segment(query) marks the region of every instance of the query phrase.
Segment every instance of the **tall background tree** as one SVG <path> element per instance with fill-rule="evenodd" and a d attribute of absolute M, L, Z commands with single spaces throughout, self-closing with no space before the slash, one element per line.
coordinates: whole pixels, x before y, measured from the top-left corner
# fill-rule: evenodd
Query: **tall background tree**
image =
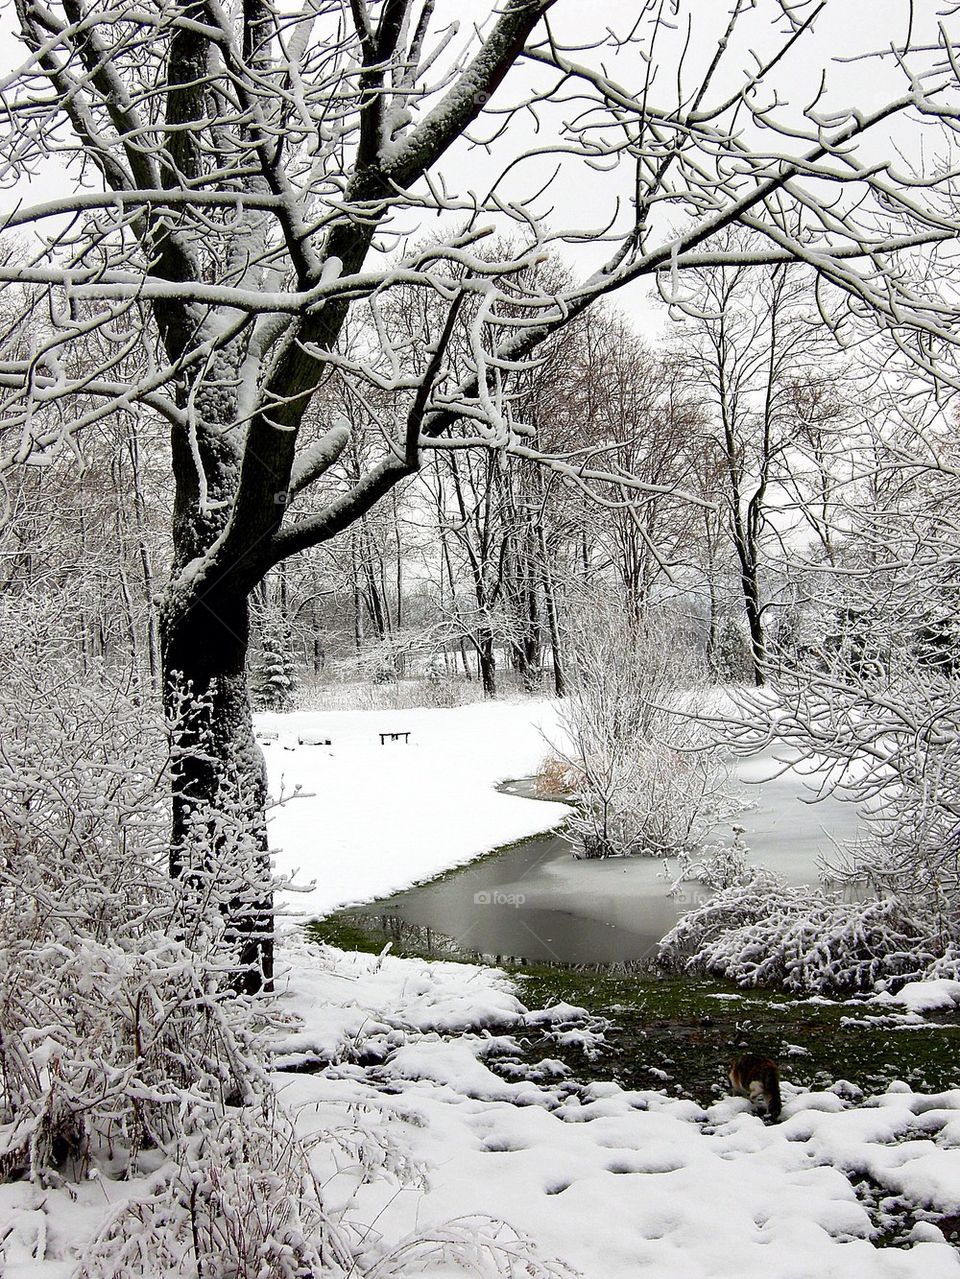
<path fill-rule="evenodd" d="M 806 380 L 811 398 L 814 378 L 825 379 L 836 351 L 829 332 L 820 321 L 809 279 L 797 268 L 751 266 L 748 262 L 694 271 L 689 278 L 695 305 L 685 308 L 694 315 L 673 339 L 682 354 L 684 371 L 707 417 L 704 449 L 715 459 L 716 493 L 739 576 L 740 594 L 749 637 L 751 676 L 758 686 L 765 682 L 767 670 L 767 615 L 772 599 L 763 577 L 765 546 L 783 533 L 791 521 L 783 515 L 792 504 L 785 496 L 796 462 L 803 421 L 803 399 L 797 385 Z M 725 242 L 731 247 L 744 247 L 743 236 L 729 232 Z M 807 430 L 806 438 L 815 447 L 822 442 L 820 434 Z M 800 499 L 796 507 L 805 511 L 810 504 Z"/>

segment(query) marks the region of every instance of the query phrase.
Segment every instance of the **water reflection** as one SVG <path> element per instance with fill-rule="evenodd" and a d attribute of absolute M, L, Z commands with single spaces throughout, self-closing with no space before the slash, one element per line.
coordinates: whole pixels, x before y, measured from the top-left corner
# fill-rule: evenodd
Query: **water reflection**
<path fill-rule="evenodd" d="M 383 929 L 384 937 L 402 940 L 402 929 L 410 929 L 418 947 L 439 955 L 476 955 L 492 959 L 584 965 L 641 965 L 655 954 L 659 941 L 683 913 L 709 896 L 707 888 L 695 883 L 683 884 L 679 895 L 669 896 L 670 868 L 657 860 L 632 858 L 585 861 L 572 858 L 570 843 L 561 835 L 548 834 L 461 869 L 443 879 L 396 894 L 351 913 Z M 859 826 L 855 808 L 830 797 L 817 805 L 803 802 L 811 793 L 794 769 L 774 775 L 783 766 L 770 751 L 740 763 L 736 770 L 751 806 L 737 816 L 753 861 L 776 871 L 791 883 L 817 882 L 823 857 L 840 841 L 855 837 Z M 524 782 L 507 787 L 514 793 L 530 793 Z M 732 830 L 717 834 L 732 840 Z"/>

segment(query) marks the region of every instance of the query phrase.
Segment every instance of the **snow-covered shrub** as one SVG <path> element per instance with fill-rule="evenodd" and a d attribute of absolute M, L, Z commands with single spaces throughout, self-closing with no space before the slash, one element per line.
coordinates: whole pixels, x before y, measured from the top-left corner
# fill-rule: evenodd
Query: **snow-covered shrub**
<path fill-rule="evenodd" d="M 960 981 L 960 940 L 955 936 L 937 947 L 937 953 L 934 959 L 926 968 L 923 974 L 923 980 L 933 981 L 943 979 L 953 981 Z"/>
<path fill-rule="evenodd" d="M 669 742 L 636 740 L 631 755 L 616 759 L 593 755 L 576 784 L 578 805 L 568 825 L 582 856 L 590 858 L 623 855 L 666 856 L 697 850 L 714 823 L 727 813 L 722 788 L 727 776 L 723 764 L 710 751 L 706 732 L 693 720 L 677 716 Z"/>
<path fill-rule="evenodd" d="M 917 978 L 933 961 L 937 951 L 931 919 L 914 912 L 893 896 L 846 904 L 825 893 L 788 885 L 767 870 L 756 870 L 748 881 L 726 889 L 684 916 L 661 943 L 659 959 L 664 966 L 724 976 L 744 986 L 770 985 L 796 991 L 841 995 L 872 989 L 879 981 Z"/>
<path fill-rule="evenodd" d="M 79 1176 L 96 1158 L 108 1157 L 118 1171 L 135 1164 L 142 1149 L 168 1149 L 177 1142 L 188 1111 L 218 1112 L 255 1096 L 256 1068 L 234 1010 L 217 996 L 216 982 L 186 946 L 160 933 L 110 944 L 83 936 L 12 941 L 7 928 L 0 953 L 0 1083 L 4 1126 L 0 1133 L 0 1176 L 24 1175 L 43 1181 L 59 1168 Z"/>
<path fill-rule="evenodd" d="M 190 919 L 193 949 L 184 941 L 183 893 L 167 874 L 169 823 L 165 773 L 169 750 L 163 721 L 103 678 L 80 681 L 55 665 L 48 671 L 19 672 L 14 699 L 0 699 L 0 1108 L 0 1174 L 45 1178 L 69 1157 L 79 1169 L 96 1153 L 113 1148 L 118 1162 L 175 1138 L 185 1097 L 218 1105 L 250 1093 L 250 1070 L 238 1017 L 219 998 L 226 958 L 216 950 L 217 924 Z"/>
<path fill-rule="evenodd" d="M 561 717 L 568 743 L 557 750 L 568 767 L 578 806 L 568 825 L 581 857 L 634 854 L 664 856 L 697 849 L 713 825 L 732 810 L 728 789 L 728 771 L 707 727 L 693 711 L 701 678 L 688 647 L 666 613 L 649 611 L 637 618 L 626 613 L 621 603 L 600 594 L 578 611 L 569 633 L 568 701 Z"/>
<path fill-rule="evenodd" d="M 426 672 L 423 705 L 441 708 L 451 708 L 461 703 L 463 680 L 438 657 L 434 656 L 430 661 Z"/>
<path fill-rule="evenodd" d="M 164 777 L 167 755 L 165 732 L 160 718 L 144 713 L 136 701 L 106 684 L 69 682 L 57 688 L 19 689 L 15 697 L 0 697 L 0 898 L 18 908 L 15 924 L 7 910 L 0 921 L 0 940 L 9 938 L 12 927 L 24 938 L 68 940 L 80 934 L 99 940 L 130 936 L 167 924 L 174 905 L 165 873 L 168 821 Z"/>
<path fill-rule="evenodd" d="M 416 1234 L 404 1240 L 364 1272 L 368 1279 L 407 1279 L 418 1274 L 444 1273 L 473 1275 L 480 1279 L 573 1279 L 577 1273 L 563 1261 L 539 1258 L 535 1245 L 503 1220 L 473 1214 Z"/>
<path fill-rule="evenodd" d="M 145 1274 L 290 1277 L 348 1268 L 335 1249 L 305 1154 L 293 1139 L 265 1070 L 258 1031 L 270 1009 L 231 994 L 234 954 L 213 893 L 206 913 L 193 883 L 169 878 L 168 765 L 175 752 L 163 720 L 113 684 L 104 672 L 74 676 L 67 661 L 9 669 L 11 696 L 0 697 L 0 1181 L 24 1177 L 44 1185 L 92 1175 L 151 1179 L 149 1193 L 128 1201 L 108 1223 L 85 1263 L 87 1274 L 128 1279 Z"/>
<path fill-rule="evenodd" d="M 287 1279 L 354 1272 L 354 1260 L 345 1241 L 324 1211 L 319 1187 L 289 1121 L 271 1096 L 263 1093 L 252 1105 L 223 1112 L 194 1108 L 187 1117 L 172 1158 L 151 1178 L 146 1192 L 124 1202 L 87 1249 L 78 1272 L 82 1279 L 129 1279 L 143 1275 L 175 1275 L 190 1279 Z"/>
<path fill-rule="evenodd" d="M 756 867 L 748 881 L 720 891 L 703 904 L 686 913 L 661 941 L 659 955 L 661 963 L 667 966 L 684 965 L 696 956 L 702 946 L 713 942 L 728 932 L 750 927 L 768 916 L 772 909 L 785 910 L 800 909 L 802 903 L 809 900 L 809 889 L 788 887 L 775 873 Z"/>
<path fill-rule="evenodd" d="M 752 658 L 749 638 L 742 627 L 731 616 L 725 615 L 718 619 L 713 649 L 710 655 L 711 674 L 719 684 L 737 684 L 752 679 Z"/>
<path fill-rule="evenodd" d="M 705 844 L 696 856 L 686 852 L 678 854 L 678 871 L 672 892 L 677 891 L 682 882 L 694 880 L 714 890 L 723 890 L 749 882 L 755 870 L 749 863 L 749 850 L 743 840 L 744 827 L 734 825 L 734 841 L 730 845 L 723 841 Z"/>
<path fill-rule="evenodd" d="M 296 683 L 289 628 L 281 614 L 276 609 L 266 609 L 260 619 L 259 644 L 250 664 L 250 680 L 251 696 L 255 709 L 279 711 L 289 709 Z"/>

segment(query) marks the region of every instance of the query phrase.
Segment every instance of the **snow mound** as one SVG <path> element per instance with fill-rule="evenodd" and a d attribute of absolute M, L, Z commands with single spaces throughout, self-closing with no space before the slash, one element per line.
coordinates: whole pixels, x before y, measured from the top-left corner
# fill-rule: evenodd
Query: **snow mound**
<path fill-rule="evenodd" d="M 530 1026 L 564 1024 L 569 1024 L 587 1020 L 591 1017 L 586 1009 L 564 1002 L 560 1002 L 547 1008 L 527 1013 L 524 1019 L 526 1024 Z"/>
<path fill-rule="evenodd" d="M 945 979 L 932 979 L 906 983 L 895 995 L 884 993 L 876 997 L 876 1002 L 880 1002 L 901 1005 L 911 1012 L 918 1014 L 949 1009 L 960 1006 L 960 981 Z"/>

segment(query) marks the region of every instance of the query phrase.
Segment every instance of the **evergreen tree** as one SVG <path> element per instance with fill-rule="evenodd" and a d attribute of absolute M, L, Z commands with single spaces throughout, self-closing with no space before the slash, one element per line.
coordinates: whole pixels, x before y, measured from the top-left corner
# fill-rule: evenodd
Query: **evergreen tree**
<path fill-rule="evenodd" d="M 260 647 L 254 662 L 251 677 L 254 705 L 257 710 L 283 711 L 289 707 L 295 684 L 295 677 L 290 645 L 289 631 L 281 617 L 267 613 L 262 622 Z"/>

